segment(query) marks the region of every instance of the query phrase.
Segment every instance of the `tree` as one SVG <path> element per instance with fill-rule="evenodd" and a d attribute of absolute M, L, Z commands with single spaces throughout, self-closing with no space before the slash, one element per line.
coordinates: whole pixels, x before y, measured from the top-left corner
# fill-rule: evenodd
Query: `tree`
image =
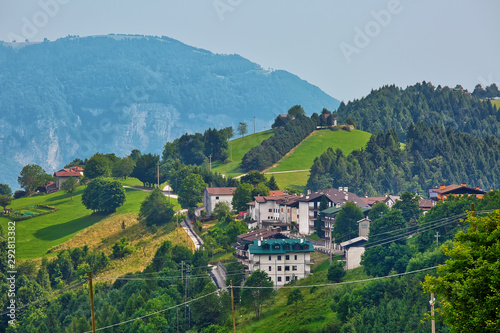
<path fill-rule="evenodd" d="M 264 175 L 258 171 L 253 170 L 249 172 L 245 175 L 240 178 L 240 182 L 243 183 L 247 183 L 253 185 L 251 186 L 256 186 L 260 183 L 265 183 L 266 179 Z"/>
<path fill-rule="evenodd" d="M 260 319 L 260 313 L 263 305 L 266 300 L 270 299 L 273 294 L 273 282 L 268 280 L 268 275 L 265 271 L 261 270 L 255 270 L 249 277 L 245 282 L 244 287 L 265 287 L 263 288 L 243 288 L 241 295 L 243 305 L 244 305 L 252 309 L 256 312 L 256 317 Z"/>
<path fill-rule="evenodd" d="M 337 240 L 344 241 L 350 239 L 354 237 L 358 229 L 357 222 L 358 221 L 364 218 L 363 212 L 361 210 L 355 203 L 351 202 L 347 202 L 342 208 L 335 218 L 334 232 L 334 236 Z"/>
<path fill-rule="evenodd" d="M 82 203 L 87 209 L 91 209 L 94 211 L 101 211 L 107 213 L 115 212 L 118 207 L 122 206 L 126 199 L 125 192 L 121 184 L 116 181 L 109 181 L 98 178 L 91 181 L 85 189 L 82 195 Z"/>
<path fill-rule="evenodd" d="M 276 191 L 274 190 L 279 190 L 279 187 L 274 176 L 275 175 L 272 175 L 269 180 L 266 184 L 266 186 L 270 189 L 268 190 Z"/>
<path fill-rule="evenodd" d="M 334 282 L 340 282 L 342 278 L 343 277 L 344 277 L 346 273 L 344 269 L 344 265 L 343 262 L 339 261 L 334 263 L 328 268 L 327 277 L 328 280 Z"/>
<path fill-rule="evenodd" d="M 389 210 L 389 208 L 386 204 L 382 202 L 378 202 L 372 207 L 368 214 L 368 218 L 372 221 L 374 221 L 379 218 L 386 214 Z"/>
<path fill-rule="evenodd" d="M 148 153 L 140 156 L 136 162 L 135 166 L 130 176 L 137 178 L 142 182 L 144 186 L 147 184 L 151 186 L 157 182 L 157 171 L 159 160 L 159 156 Z M 160 169 L 160 184 L 166 179 L 164 173 Z"/>
<path fill-rule="evenodd" d="M 11 189 L 9 185 L 7 184 L 1 184 L 0 182 L 0 194 L 10 196 L 13 194 Z"/>
<path fill-rule="evenodd" d="M 73 199 L 73 194 L 78 185 L 78 181 L 77 177 L 70 177 L 64 181 L 61 185 L 61 190 L 63 190 L 68 194 L 70 194 L 71 198 L 72 201 Z"/>
<path fill-rule="evenodd" d="M 115 177 L 121 177 L 124 179 L 131 175 L 135 166 L 135 161 L 130 157 L 123 157 L 125 158 L 118 159 L 113 165 L 112 171 L 112 175 Z"/>
<path fill-rule="evenodd" d="M 500 210 L 493 213 L 479 217 L 469 216 L 465 222 L 469 224 L 467 230 L 458 232 L 451 247 L 443 246 L 445 255 L 450 256 L 445 265 L 437 268 L 437 276 L 427 276 L 423 285 L 425 292 L 434 292 L 440 307 L 440 315 L 456 332 L 498 332 L 500 328 L 500 318 L 497 313 L 500 306 L 500 278 L 500 268 L 498 264 L 500 260 Z"/>
<path fill-rule="evenodd" d="M 202 201 L 202 192 L 207 186 L 203 179 L 201 175 L 197 174 L 191 174 L 183 180 L 178 192 L 178 201 L 180 205 L 184 208 L 192 208 L 196 207 L 198 203 Z"/>
<path fill-rule="evenodd" d="M 90 158 L 85 165 L 85 171 L 84 171 L 86 178 L 93 179 L 99 177 L 105 177 L 110 175 L 110 160 L 105 155 L 97 153 Z"/>
<path fill-rule="evenodd" d="M 297 310 L 298 303 L 304 300 L 304 297 L 301 292 L 299 288 L 295 289 L 294 289 L 288 294 L 287 301 L 287 305 L 295 304 L 295 311 L 297 312 L 298 308 Z"/>
<path fill-rule="evenodd" d="M 134 162 L 137 161 L 142 154 L 140 150 L 136 149 L 133 149 L 130 154 L 129 156 Z"/>
<path fill-rule="evenodd" d="M 171 222 L 174 215 L 174 211 L 173 204 L 170 204 L 165 196 L 159 188 L 155 188 L 148 197 L 145 198 L 141 205 L 139 216 L 139 220 L 145 222 L 148 226 L 155 225 L 160 225 Z"/>
<path fill-rule="evenodd" d="M 234 130 L 232 126 L 228 126 L 230 127 L 226 127 L 220 130 L 226 139 L 228 140 L 234 137 Z"/>
<path fill-rule="evenodd" d="M 230 222 L 232 219 L 232 214 L 230 206 L 225 202 L 224 201 L 220 201 L 215 204 L 215 206 L 213 212 L 212 211 L 212 216 L 222 222 Z"/>
<path fill-rule="evenodd" d="M 204 153 L 208 158 L 211 154 L 212 161 L 216 160 L 223 161 L 227 158 L 227 150 L 228 146 L 227 139 L 222 131 L 217 131 L 219 130 L 209 128 L 209 129 L 205 131 L 204 136 Z"/>
<path fill-rule="evenodd" d="M 9 196 L 4 194 L 0 194 L 0 206 L 3 207 L 4 210 L 6 210 L 6 207 L 11 204 L 12 200 L 12 197 Z"/>
<path fill-rule="evenodd" d="M 34 164 L 30 165 L 26 165 L 22 170 L 18 178 L 18 182 L 21 187 L 24 188 L 28 196 L 32 194 L 36 188 L 44 184 L 48 176 L 43 168 L 38 165 Z"/>
<path fill-rule="evenodd" d="M 244 137 L 244 136 L 247 132 L 247 127 L 248 127 L 247 123 L 243 122 L 240 122 L 238 125 L 237 129 L 239 134 Z"/>
<path fill-rule="evenodd" d="M 253 197 L 258 196 L 268 196 L 270 193 L 270 191 L 268 187 L 263 183 L 259 183 L 258 185 L 254 187 L 252 191 L 252 195 Z"/>
<path fill-rule="evenodd" d="M 410 192 L 406 191 L 400 195 L 400 200 L 396 201 L 392 208 L 401 210 L 404 220 L 408 222 L 415 221 L 422 215 L 422 211 L 419 207 L 419 203 L 420 197 Z"/>
<path fill-rule="evenodd" d="M 301 105 L 296 105 L 292 107 L 288 110 L 288 115 L 294 117 L 296 117 L 300 115 L 305 116 L 305 112 Z"/>
<path fill-rule="evenodd" d="M 252 196 L 253 186 L 249 184 L 245 183 L 243 183 L 238 186 L 234 192 L 232 202 L 233 209 L 237 211 L 245 211 L 247 208 L 246 204 L 251 201 L 252 201 Z"/>

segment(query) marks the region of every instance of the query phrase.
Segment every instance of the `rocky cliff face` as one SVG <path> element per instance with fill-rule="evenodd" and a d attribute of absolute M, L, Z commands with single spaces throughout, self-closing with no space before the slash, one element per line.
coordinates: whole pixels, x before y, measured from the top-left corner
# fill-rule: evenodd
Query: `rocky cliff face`
<path fill-rule="evenodd" d="M 2 156 L 0 164 L 0 182 L 7 183 L 17 189 L 16 179 L 23 166 L 32 163 L 40 164 L 48 173 L 59 169 L 76 157 L 85 158 L 97 152 L 113 152 L 121 157 L 136 148 L 144 152 L 160 153 L 164 144 L 185 133 L 202 132 L 209 127 L 237 126 L 238 122 L 247 122 L 251 132 L 255 115 L 257 132 L 268 128 L 277 114 L 286 112 L 292 105 L 301 104 L 308 113 L 319 112 L 325 107 L 333 111 L 340 103 L 316 87 L 285 71 L 269 71 L 237 55 L 220 55 L 191 47 L 166 37 L 114 36 L 69 37 L 52 42 L 33 44 L 0 44 L 0 152 Z"/>

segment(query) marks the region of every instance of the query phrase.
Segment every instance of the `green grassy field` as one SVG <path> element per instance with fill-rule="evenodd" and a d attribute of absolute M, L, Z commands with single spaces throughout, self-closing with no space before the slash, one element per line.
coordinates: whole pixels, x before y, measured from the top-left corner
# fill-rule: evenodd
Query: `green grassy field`
<path fill-rule="evenodd" d="M 232 147 L 232 162 L 225 164 L 217 161 L 217 162 L 212 163 L 212 170 L 216 172 L 225 174 L 229 176 L 236 176 L 244 173 L 240 168 L 242 159 L 246 152 L 247 152 L 252 148 L 259 145 L 266 139 L 273 135 L 275 133 L 271 130 L 261 132 L 245 136 L 244 138 L 238 138 L 230 141 L 230 147 Z"/>
<path fill-rule="evenodd" d="M 140 204 L 150 192 L 130 189 L 125 189 L 126 193 L 126 200 L 123 206 L 118 209 L 116 213 L 109 215 L 90 214 L 93 212 L 86 209 L 81 202 L 81 197 L 84 187 L 82 186 L 77 188 L 72 201 L 69 195 L 62 192 L 58 192 L 51 194 L 13 200 L 10 206 L 14 210 L 36 205 L 37 204 L 49 205 L 58 208 L 56 212 L 22 221 L 16 222 L 16 259 L 31 259 L 38 258 L 46 254 L 48 250 L 67 241 L 86 228 L 95 224 L 107 218 L 123 214 L 132 213 L 137 213 L 140 208 Z M 0 223 L 5 233 L 7 229 L 8 218 L 4 217 L 0 217 Z M 133 183 L 132 179 L 126 183 Z"/>
<path fill-rule="evenodd" d="M 296 147 L 292 153 L 286 156 L 277 163 L 277 166 L 268 170 L 269 172 L 310 169 L 313 164 L 315 157 L 319 156 L 330 147 L 334 149 L 341 148 L 346 156 L 354 150 L 364 147 L 372 134 L 358 130 L 354 130 L 350 132 L 342 131 L 318 130 L 313 132 L 310 136 Z"/>
<path fill-rule="evenodd" d="M 283 173 L 271 174 L 267 174 L 266 176 L 268 179 L 272 176 L 274 176 L 280 189 L 284 189 L 287 187 L 292 187 L 299 190 L 303 192 L 310 175 L 310 171 L 301 171 L 297 172 Z"/>
<path fill-rule="evenodd" d="M 495 104 L 497 108 L 500 108 L 500 100 L 491 100 L 491 102 L 494 106 Z"/>

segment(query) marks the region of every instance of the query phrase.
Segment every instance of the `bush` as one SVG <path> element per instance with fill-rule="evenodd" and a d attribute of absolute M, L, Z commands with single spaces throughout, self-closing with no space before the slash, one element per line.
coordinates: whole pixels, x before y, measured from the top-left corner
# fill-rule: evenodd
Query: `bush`
<path fill-rule="evenodd" d="M 126 237 L 123 237 L 117 242 L 113 245 L 112 249 L 113 253 L 113 257 L 116 259 L 125 257 L 125 256 L 134 252 L 134 248 L 130 245 L 129 244 Z"/>
<path fill-rule="evenodd" d="M 340 282 L 342 278 L 343 277 L 344 277 L 346 273 L 344 269 L 344 265 L 342 261 L 337 261 L 339 262 L 334 263 L 329 267 L 327 275 L 327 279 L 333 282 Z"/>
<path fill-rule="evenodd" d="M 17 190 L 16 192 L 15 190 L 14 196 L 13 194 L 14 199 L 22 198 L 22 197 L 26 196 L 26 192 L 22 190 Z"/>

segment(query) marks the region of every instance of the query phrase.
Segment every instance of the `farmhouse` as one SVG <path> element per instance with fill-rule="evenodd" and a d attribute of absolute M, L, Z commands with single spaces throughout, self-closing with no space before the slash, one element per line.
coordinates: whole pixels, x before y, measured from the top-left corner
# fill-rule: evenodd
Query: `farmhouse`
<path fill-rule="evenodd" d="M 464 195 L 475 196 L 478 198 L 482 198 L 486 192 L 478 187 L 475 188 L 467 187 L 466 183 L 461 183 L 461 185 L 452 184 L 446 186 L 441 184 L 439 189 L 429 189 L 429 195 L 430 199 L 438 201 L 442 201 L 446 200 L 448 196 L 462 196 Z"/>
<path fill-rule="evenodd" d="M 74 177 L 78 178 L 84 175 L 83 174 L 84 169 L 78 166 L 74 166 L 76 167 L 71 167 L 62 169 L 54 173 L 54 177 L 56 178 L 56 184 L 57 188 L 60 188 L 61 186 L 68 178 L 73 177 Z"/>

